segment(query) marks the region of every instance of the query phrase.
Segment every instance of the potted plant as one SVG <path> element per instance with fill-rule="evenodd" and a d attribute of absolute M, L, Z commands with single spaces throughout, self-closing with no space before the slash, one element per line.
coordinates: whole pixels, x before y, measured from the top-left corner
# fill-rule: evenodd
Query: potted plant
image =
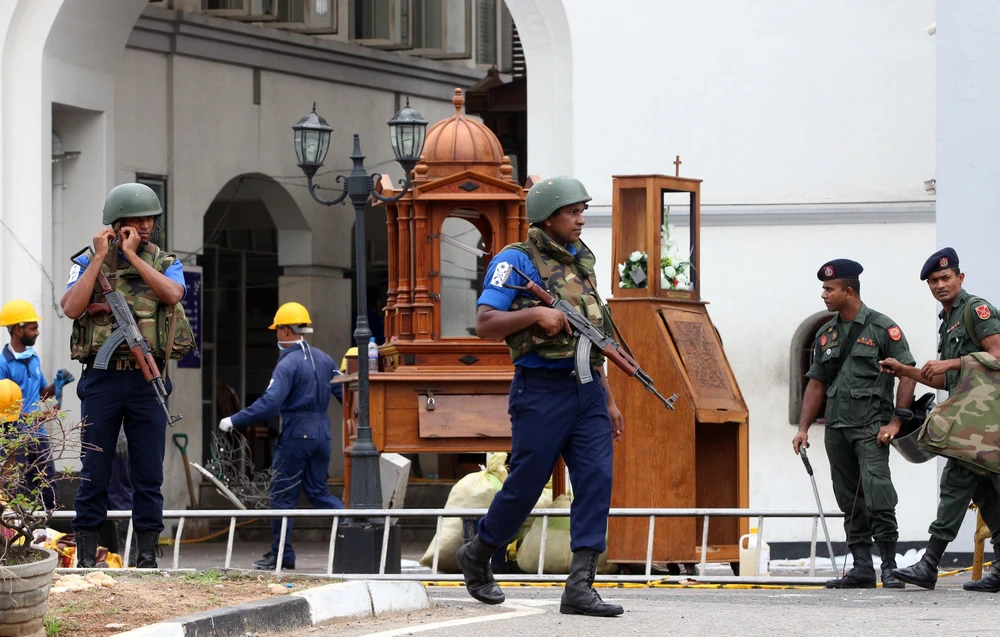
<path fill-rule="evenodd" d="M 69 424 L 63 413 L 38 411 L 20 415 L 20 390 L 10 380 L 0 380 L 0 502 L 0 634 L 18 636 L 45 636 L 44 620 L 53 573 L 59 557 L 55 550 L 33 545 L 37 531 L 44 531 L 54 507 L 48 509 L 46 502 L 53 503 L 55 483 L 69 473 L 47 475 L 45 469 L 49 462 L 67 457 L 71 444 L 76 441 L 83 424 Z"/>

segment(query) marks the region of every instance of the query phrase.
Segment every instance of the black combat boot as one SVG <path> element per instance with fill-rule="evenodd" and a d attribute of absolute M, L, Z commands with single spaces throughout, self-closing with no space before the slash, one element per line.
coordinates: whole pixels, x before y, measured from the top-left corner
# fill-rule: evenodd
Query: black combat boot
<path fill-rule="evenodd" d="M 892 576 L 891 571 L 897 567 L 895 559 L 896 553 L 896 542 L 892 541 L 890 542 L 883 542 L 879 544 L 881 559 L 881 571 L 882 587 L 885 589 L 900 589 L 905 588 L 905 584 L 901 581 Z"/>
<path fill-rule="evenodd" d="M 491 604 L 499 604 L 505 602 L 505 596 L 497 584 L 492 572 L 491 559 L 497 547 L 488 545 L 481 540 L 477 533 L 470 542 L 463 545 L 456 553 L 456 559 L 463 574 L 467 590 L 472 597 L 484 603 Z"/>
<path fill-rule="evenodd" d="M 139 568 L 158 568 L 157 557 L 162 557 L 162 551 L 158 545 L 158 540 L 159 532 L 153 531 L 136 531 L 136 540 L 138 547 L 136 566 Z"/>
<path fill-rule="evenodd" d="M 851 551 L 854 558 L 853 568 L 843 577 L 829 580 L 825 583 L 825 588 L 848 588 L 852 589 L 863 588 L 876 588 L 877 583 L 870 546 L 858 544 L 851 547 Z"/>
<path fill-rule="evenodd" d="M 96 568 L 96 555 L 99 542 L 99 535 L 97 531 L 86 530 L 86 531 L 76 531 L 76 546 L 77 568 Z"/>
<path fill-rule="evenodd" d="M 270 551 L 262 556 L 264 558 L 253 563 L 253 570 L 276 570 L 277 564 L 277 555 Z M 294 556 L 290 558 L 285 554 L 282 559 L 282 570 L 295 570 L 295 561 Z"/>
<path fill-rule="evenodd" d="M 994 546 L 995 560 L 993 565 L 993 569 L 991 574 L 977 581 L 971 581 L 963 583 L 963 589 L 967 591 L 982 592 L 990 592 L 995 593 L 1000 592 L 1000 546 Z"/>
<path fill-rule="evenodd" d="M 609 617 L 621 615 L 624 611 L 621 605 L 605 603 L 593 587 L 600 552 L 590 549 L 581 549 L 573 552 L 571 570 L 566 582 L 560 605 L 560 612 L 564 614 L 576 614 L 592 616 Z"/>
<path fill-rule="evenodd" d="M 947 541 L 932 537 L 924 554 L 920 561 L 909 567 L 901 569 L 895 569 L 890 572 L 892 576 L 906 583 L 910 583 L 929 590 L 934 590 L 938 576 L 938 565 L 948 544 Z"/>

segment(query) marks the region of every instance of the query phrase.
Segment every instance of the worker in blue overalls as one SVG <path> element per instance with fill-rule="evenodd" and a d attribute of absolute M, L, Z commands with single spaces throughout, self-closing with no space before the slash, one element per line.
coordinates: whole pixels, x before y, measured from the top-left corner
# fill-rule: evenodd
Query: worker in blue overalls
<path fill-rule="evenodd" d="M 290 302 L 280 306 L 269 329 L 276 331 L 279 358 L 266 392 L 250 406 L 220 421 L 219 428 L 223 433 L 282 415 L 282 428 L 274 448 L 272 463 L 275 476 L 270 488 L 270 508 L 275 509 L 295 509 L 302 490 L 315 508 L 343 509 L 344 503 L 328 491 L 328 469 L 332 451 L 332 436 L 328 408 L 331 394 L 342 400 L 342 385 L 329 382 L 339 373 L 333 359 L 324 352 L 309 345 L 303 336 L 313 331 L 307 309 L 299 303 Z M 255 569 L 266 570 L 276 569 L 280 538 L 281 522 L 276 518 L 272 523 L 272 549 L 253 565 Z M 295 569 L 295 554 L 291 544 L 292 520 L 288 519 L 282 562 L 282 569 Z"/>
<path fill-rule="evenodd" d="M 41 363 L 34 349 L 39 333 L 40 318 L 31 304 L 23 299 L 7 302 L 0 310 L 0 327 L 6 327 L 10 337 L 10 343 L 4 346 L 0 358 L 0 379 L 10 379 L 20 387 L 22 398 L 22 414 L 36 414 L 43 410 L 43 401 L 54 396 L 57 390 L 61 390 L 62 381 L 70 375 L 64 370 L 59 371 L 56 382 L 49 384 L 42 370 Z M 26 483 L 39 485 L 45 508 L 51 511 L 55 506 L 55 494 L 53 486 L 56 475 L 48 434 L 42 423 L 36 433 L 37 440 L 36 451 L 39 456 L 40 469 L 25 477 Z"/>
<path fill-rule="evenodd" d="M 497 605 L 505 599 L 492 574 L 490 559 L 498 547 L 505 547 L 521 527 L 539 497 L 560 456 L 566 461 L 575 495 L 570 517 L 572 564 L 560 605 L 561 613 L 612 617 L 624 613 L 621 605 L 605 603 L 593 588 L 599 555 L 606 549 L 606 534 L 611 495 L 613 444 L 622 434 L 624 422 L 603 372 L 604 357 L 593 353 L 590 362 L 597 382 L 578 384 L 573 367 L 575 341 L 562 311 L 542 306 L 534 297 L 506 286 L 526 284 L 515 268 L 556 296 L 576 306 L 600 329 L 611 330 L 610 318 L 596 292 L 593 252 L 580 241 L 589 196 L 580 181 L 565 176 L 536 183 L 527 194 L 528 241 L 507 247 L 490 261 L 478 307 L 476 330 L 480 338 L 505 339 L 516 368 L 509 395 L 509 411 L 512 427 L 512 446 L 509 476 L 479 524 L 477 536 L 458 550 L 457 557 L 469 593 L 479 601 Z"/>

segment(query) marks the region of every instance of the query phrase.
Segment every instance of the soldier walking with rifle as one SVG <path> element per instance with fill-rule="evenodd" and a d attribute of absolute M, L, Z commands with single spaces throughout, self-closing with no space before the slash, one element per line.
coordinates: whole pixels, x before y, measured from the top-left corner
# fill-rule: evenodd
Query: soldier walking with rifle
<path fill-rule="evenodd" d="M 489 567 L 491 555 L 515 536 L 537 500 L 561 455 L 569 469 L 575 496 L 571 516 L 572 565 L 560 606 L 560 613 L 611 617 L 624 613 L 621 605 L 605 603 L 593 588 L 599 555 L 605 550 L 612 481 L 613 440 L 620 440 L 625 425 L 603 371 L 605 356 L 656 394 L 648 377 L 610 336 L 611 318 L 596 292 L 594 253 L 580 240 L 589 196 L 581 182 L 569 177 L 558 177 L 537 183 L 527 195 L 528 241 L 506 247 L 490 262 L 478 306 L 476 329 L 481 338 L 506 339 L 516 370 L 508 398 L 512 429 L 512 451 L 509 476 L 478 526 L 478 533 L 456 553 L 470 595 L 487 604 L 498 604 L 506 600 Z M 660 399 L 671 409 L 673 399 Z"/>
<path fill-rule="evenodd" d="M 138 547 L 137 567 L 156 568 L 158 535 L 163 529 L 161 492 L 166 426 L 181 418 L 170 414 L 165 403 L 171 386 L 161 375 L 169 358 L 180 358 L 194 346 L 191 331 L 180 304 L 186 293 L 182 266 L 175 256 L 162 251 L 149 240 L 162 207 L 154 192 L 144 184 L 128 183 L 110 190 L 103 211 L 103 224 L 110 226 L 97 233 L 90 247 L 76 254 L 61 305 L 66 315 L 74 320 L 70 355 L 85 366 L 77 389 L 84 421 L 83 442 L 98 450 L 85 453 L 72 526 L 76 534 L 78 566 L 85 568 L 94 567 L 99 530 L 106 518 L 111 467 L 120 428 L 125 428 L 133 489 L 133 521 Z"/>

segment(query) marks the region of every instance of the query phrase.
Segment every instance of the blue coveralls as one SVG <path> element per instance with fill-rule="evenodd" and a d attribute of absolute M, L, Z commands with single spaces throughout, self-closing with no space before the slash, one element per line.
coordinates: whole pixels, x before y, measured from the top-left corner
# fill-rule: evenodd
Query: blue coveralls
<path fill-rule="evenodd" d="M 40 410 L 41 392 L 48 384 L 43 372 L 37 355 L 33 353 L 27 358 L 17 359 L 14 350 L 8 345 L 3 348 L 0 358 L 0 379 L 10 379 L 20 387 L 22 394 L 22 414 L 28 414 Z M 56 471 L 52 457 L 47 431 L 44 426 L 39 429 L 35 448 L 32 453 L 40 462 L 42 466 L 41 471 L 33 469 L 25 475 L 25 485 L 35 485 L 40 472 L 45 480 L 51 484 L 56 479 Z M 51 487 L 42 489 L 43 502 L 47 510 L 52 510 L 55 505 L 55 489 Z M 23 458 L 23 463 L 32 462 L 36 458 Z"/>
<path fill-rule="evenodd" d="M 128 444 L 128 462 L 132 485 L 132 519 L 135 532 L 162 532 L 164 527 L 162 518 L 163 500 L 161 492 L 166 431 L 166 417 L 156 399 L 154 390 L 130 357 L 133 369 L 117 369 L 114 359 L 105 371 L 93 368 L 93 358 L 84 364 L 84 370 L 77 387 L 77 394 L 81 401 L 81 416 L 86 424 L 83 429 L 82 440 L 92 450 L 83 452 L 80 484 L 75 501 L 76 516 L 72 523 L 74 531 L 99 531 L 106 519 L 109 503 L 109 485 L 116 456 L 115 448 L 120 427 L 124 426 Z M 182 264 L 176 260 L 163 275 L 185 287 Z M 85 267 L 74 265 L 70 273 L 67 289 L 74 285 Z M 166 377 L 165 384 L 168 395 L 172 390 L 172 382 Z M 120 262 L 125 263 L 125 255 L 119 254 Z"/>
<path fill-rule="evenodd" d="M 267 391 L 250 406 L 231 416 L 233 427 L 243 427 L 282 415 L 282 429 L 273 451 L 272 466 L 276 474 L 271 486 L 270 505 L 272 509 L 295 509 L 303 489 L 314 507 L 320 509 L 341 509 L 345 506 L 340 499 L 330 494 L 328 488 L 328 471 L 331 454 L 331 425 L 327 411 L 331 395 L 342 389 L 341 385 L 331 385 L 330 380 L 338 374 L 337 365 L 329 355 L 301 340 L 281 352 Z M 294 563 L 295 554 L 291 544 L 292 520 L 288 519 L 282 565 Z M 272 521 L 272 554 L 278 555 L 281 523 L 278 518 Z"/>
<path fill-rule="evenodd" d="M 571 550 L 591 549 L 602 553 L 606 548 L 607 519 L 611 498 L 613 454 L 612 425 L 606 403 L 607 397 L 601 381 L 595 372 L 593 382 L 580 386 L 573 375 L 573 359 L 547 360 L 532 352 L 517 359 L 509 396 L 509 412 L 512 428 L 512 446 L 509 475 L 478 526 L 479 538 L 488 545 L 503 547 L 516 535 L 540 496 L 561 454 L 569 470 L 574 496 L 571 511 Z M 477 304 L 508 311 L 517 294 L 528 294 L 502 287 L 501 277 L 494 276 L 497 265 L 505 262 L 515 266 L 541 286 L 542 281 L 530 257 L 518 249 L 506 249 L 493 258 L 485 276 L 484 290 Z M 515 272 L 511 271 L 507 284 L 522 285 L 526 282 Z"/>

